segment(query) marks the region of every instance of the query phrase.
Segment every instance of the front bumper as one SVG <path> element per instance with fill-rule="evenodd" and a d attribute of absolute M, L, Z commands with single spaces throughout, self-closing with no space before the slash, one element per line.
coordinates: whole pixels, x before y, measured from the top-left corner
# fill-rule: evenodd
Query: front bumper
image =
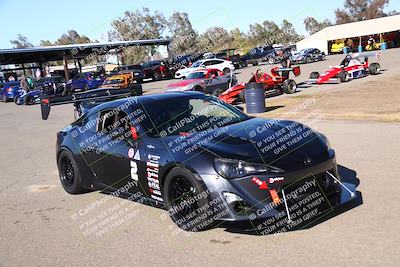
<path fill-rule="evenodd" d="M 223 178 L 217 178 L 217 184 L 212 182 L 216 180 L 216 175 L 201 175 L 208 188 L 219 188 L 211 194 L 211 199 L 221 199 L 224 203 L 226 211 L 223 216 L 219 217 L 219 221 L 232 222 L 246 222 L 263 220 L 277 216 L 287 215 L 285 201 L 289 209 L 293 208 L 297 203 L 303 201 L 311 196 L 318 196 L 323 205 L 320 207 L 325 211 L 331 208 L 344 204 L 352 199 L 354 195 L 343 189 L 338 173 L 334 154 L 331 158 L 326 161 L 304 169 L 296 171 L 271 175 L 256 176 L 262 181 L 266 181 L 270 190 L 275 190 L 280 199 L 280 203 L 274 203 L 271 193 L 267 190 L 261 190 L 251 179 L 255 176 L 251 176 L 235 179 L 227 180 Z M 226 197 L 226 193 L 232 194 L 238 197 L 242 200 L 237 203 L 229 203 Z M 270 183 L 271 178 L 277 178 L 277 176 L 282 177 L 282 181 Z M 344 185 L 355 193 L 355 186 L 350 184 Z M 339 182 L 332 178 L 326 171 L 328 171 L 337 178 Z"/>

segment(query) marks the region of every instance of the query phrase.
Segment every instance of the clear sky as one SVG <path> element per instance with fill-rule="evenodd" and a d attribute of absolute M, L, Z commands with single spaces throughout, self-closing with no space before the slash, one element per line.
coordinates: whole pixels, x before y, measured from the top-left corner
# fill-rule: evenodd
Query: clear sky
<path fill-rule="evenodd" d="M 174 10 L 188 13 L 195 29 L 201 33 L 209 27 L 220 26 L 230 29 L 236 27 L 247 32 L 249 24 L 266 20 L 272 20 L 279 24 L 284 18 L 293 23 L 298 33 L 306 34 L 302 20 L 308 16 L 313 16 L 320 20 L 327 18 L 334 21 L 334 9 L 343 6 L 343 0 L 263 0 L 254 0 L 250 1 L 242 0 L 205 0 L 195 1 L 189 0 L 185 1 L 171 0 L 109 0 L 105 1 L 99 0 L 67 0 L 63 1 L 57 0 L 0 0 L 0 16 L 2 24 L 0 32 L 0 48 L 11 48 L 10 40 L 16 38 L 17 34 L 27 36 L 29 41 L 35 45 L 39 44 L 41 40 L 47 40 L 54 41 L 69 29 L 74 29 L 92 39 L 96 39 L 100 41 L 106 41 L 106 33 L 110 28 L 110 22 L 114 19 L 123 15 L 124 11 L 147 7 L 152 11 L 156 10 L 161 11 L 167 18 Z M 392 0 L 387 10 L 400 10 L 400 0 Z"/>

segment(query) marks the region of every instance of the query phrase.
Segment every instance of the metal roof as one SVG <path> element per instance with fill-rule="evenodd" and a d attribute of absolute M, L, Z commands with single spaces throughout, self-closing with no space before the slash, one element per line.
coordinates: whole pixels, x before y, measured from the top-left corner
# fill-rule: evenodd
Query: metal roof
<path fill-rule="evenodd" d="M 64 54 L 69 59 L 81 59 L 93 55 L 103 55 L 111 50 L 116 49 L 133 46 L 167 45 L 169 45 L 171 41 L 170 39 L 152 39 L 148 40 L 140 40 L 124 41 L 100 43 L 78 44 L 54 46 L 36 47 L 17 49 L 0 49 L 0 65 L 31 63 L 41 63 L 51 61 L 63 60 Z"/>
<path fill-rule="evenodd" d="M 374 19 L 350 23 L 331 26 L 327 27 L 316 33 L 298 42 L 299 43 L 305 42 L 316 39 L 321 40 L 332 40 L 357 37 L 388 32 L 396 31 L 400 30 L 400 15 L 396 15 L 394 16 L 390 16 Z"/>

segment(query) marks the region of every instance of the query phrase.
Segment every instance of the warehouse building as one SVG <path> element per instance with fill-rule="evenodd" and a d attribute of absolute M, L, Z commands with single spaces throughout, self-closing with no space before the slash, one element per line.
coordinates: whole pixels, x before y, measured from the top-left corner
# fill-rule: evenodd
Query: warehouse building
<path fill-rule="evenodd" d="M 338 25 L 327 27 L 316 33 L 302 40 L 297 43 L 297 50 L 308 48 L 317 48 L 323 51 L 327 54 L 343 53 L 350 52 L 374 50 L 400 47 L 400 15 L 394 15 L 396 16 L 391 16 L 368 20 L 345 24 Z"/>

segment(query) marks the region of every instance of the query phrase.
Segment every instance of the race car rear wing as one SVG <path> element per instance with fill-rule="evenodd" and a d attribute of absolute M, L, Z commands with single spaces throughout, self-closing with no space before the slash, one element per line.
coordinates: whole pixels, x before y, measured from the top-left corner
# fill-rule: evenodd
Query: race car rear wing
<path fill-rule="evenodd" d="M 51 106 L 70 104 L 78 105 L 83 102 L 93 101 L 98 102 L 110 100 L 114 100 L 120 98 L 131 96 L 136 96 L 138 86 L 141 92 L 141 84 L 134 84 L 132 88 L 118 89 L 109 89 L 101 88 L 83 92 L 73 94 L 60 97 L 50 97 L 44 94 L 41 94 L 40 97 L 41 110 L 42 120 L 47 120 L 50 114 Z"/>

